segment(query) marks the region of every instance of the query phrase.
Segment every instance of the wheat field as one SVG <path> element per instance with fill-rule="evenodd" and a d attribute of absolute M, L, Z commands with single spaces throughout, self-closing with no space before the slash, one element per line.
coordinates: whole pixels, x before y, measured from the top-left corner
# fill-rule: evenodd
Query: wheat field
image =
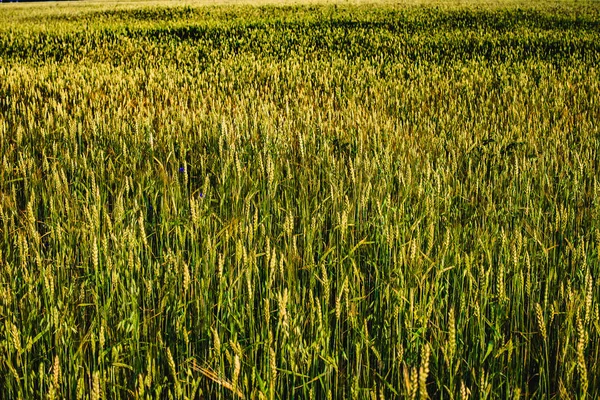
<path fill-rule="evenodd" d="M 593 1 L 413 1 L 399 3 L 390 1 L 235 2 L 97 2 L 0 4 L 0 392 L 3 399 L 592 399 L 600 397 L 600 20 L 600 3 Z"/>

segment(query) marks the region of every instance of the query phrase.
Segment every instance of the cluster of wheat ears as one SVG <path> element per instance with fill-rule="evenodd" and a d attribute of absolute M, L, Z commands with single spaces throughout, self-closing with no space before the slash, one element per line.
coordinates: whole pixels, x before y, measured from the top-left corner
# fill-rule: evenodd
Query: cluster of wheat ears
<path fill-rule="evenodd" d="M 0 391 L 5 399 L 37 398 L 108 399 L 128 398 L 373 399 L 597 398 L 600 394 L 600 179 L 600 6 L 594 2 L 542 2 L 526 5 L 492 6 L 476 0 L 454 4 L 404 5 L 319 4 L 291 6 L 182 6 L 133 4 L 3 5 L 0 11 Z"/>

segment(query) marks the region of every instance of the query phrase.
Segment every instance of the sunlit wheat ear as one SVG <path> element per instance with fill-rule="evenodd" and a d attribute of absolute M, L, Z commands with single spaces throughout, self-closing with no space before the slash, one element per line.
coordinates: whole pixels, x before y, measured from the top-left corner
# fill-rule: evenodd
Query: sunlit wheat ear
<path fill-rule="evenodd" d="M 146 233 L 145 228 L 145 221 L 143 213 L 140 211 L 138 218 L 138 224 L 140 232 L 140 235 L 145 248 L 148 249 L 149 247 Z"/>
<path fill-rule="evenodd" d="M 277 252 L 275 248 L 272 249 L 272 254 L 270 258 L 269 269 L 270 278 L 271 280 L 275 279 L 277 270 L 277 260 L 278 262 Z"/>
<path fill-rule="evenodd" d="M 546 324 L 544 319 L 543 312 L 541 305 L 538 303 L 536 303 L 535 308 L 536 317 L 539 330 L 540 330 L 540 335 L 542 336 L 543 340 L 546 340 Z"/>
<path fill-rule="evenodd" d="M 55 292 L 54 277 L 52 274 L 50 269 L 48 269 L 44 274 L 44 288 L 49 295 L 51 299 L 54 299 Z"/>
<path fill-rule="evenodd" d="M 92 245 L 92 265 L 95 271 L 99 270 L 98 269 L 99 263 L 99 256 L 98 245 L 96 237 L 94 237 Z"/>
<path fill-rule="evenodd" d="M 232 384 L 235 392 L 238 386 L 238 383 L 241 367 L 240 357 L 236 354 L 235 353 L 234 360 L 234 369 L 232 377 Z"/>
<path fill-rule="evenodd" d="M 512 397 L 513 400 L 520 400 L 522 396 L 521 393 L 521 389 L 518 387 L 516 387 L 513 392 Z"/>
<path fill-rule="evenodd" d="M 430 354 L 431 352 L 430 347 L 428 343 L 426 343 L 423 349 L 421 363 L 419 370 L 419 393 L 421 399 L 428 399 L 429 397 L 427 390 L 427 381 L 429 373 Z"/>
<path fill-rule="evenodd" d="M 99 347 L 99 353 L 102 353 L 105 347 L 105 332 L 104 325 L 101 325 L 99 336 L 99 343 L 98 341 Z"/>
<path fill-rule="evenodd" d="M 221 342 L 217 330 L 213 328 L 211 328 L 211 329 L 213 336 L 213 348 L 216 356 L 219 356 L 221 352 Z"/>
<path fill-rule="evenodd" d="M 293 233 L 294 225 L 294 216 L 291 211 L 287 213 L 286 218 L 284 224 L 284 229 L 285 235 L 289 238 L 291 238 Z"/>
<path fill-rule="evenodd" d="M 341 214 L 340 221 L 340 228 L 342 239 L 343 240 L 345 240 L 348 224 L 348 215 L 347 210 L 344 209 Z"/>
<path fill-rule="evenodd" d="M 274 390 L 275 385 L 277 378 L 277 364 L 276 353 L 272 347 L 270 348 L 269 349 L 269 360 L 270 380 L 271 390 Z"/>
<path fill-rule="evenodd" d="M 91 400 L 101 400 L 102 397 L 100 379 L 100 373 L 99 371 L 95 371 L 92 375 L 92 385 Z"/>
<path fill-rule="evenodd" d="M 138 385 L 137 392 L 137 397 L 140 398 L 144 398 L 145 390 L 144 375 L 142 374 L 138 374 L 138 378 L 137 381 Z"/>
<path fill-rule="evenodd" d="M 419 376 L 418 369 L 417 367 L 413 367 L 412 369 L 411 367 L 410 379 L 409 394 L 409 398 L 412 400 L 416 399 L 417 395 L 419 392 Z"/>
<path fill-rule="evenodd" d="M 23 129 L 21 125 L 19 125 L 16 130 L 15 137 L 15 141 L 18 147 L 19 146 L 20 146 L 23 139 Z"/>
<path fill-rule="evenodd" d="M 505 286 L 505 267 L 503 263 L 501 263 L 499 267 L 497 278 L 497 292 L 498 298 L 501 302 L 507 300 Z"/>
<path fill-rule="evenodd" d="M 17 353 L 21 353 L 22 349 L 21 348 L 21 340 L 19 331 L 16 325 L 9 321 L 8 326 L 10 326 L 10 334 L 12 341 L 13 346 Z"/>
<path fill-rule="evenodd" d="M 468 400 L 470 396 L 470 391 L 465 384 L 464 381 L 461 381 L 460 390 L 460 399 L 463 400 Z"/>
<path fill-rule="evenodd" d="M 576 351 L 577 355 L 577 365 L 580 379 L 581 391 L 583 398 L 587 397 L 587 393 L 589 384 L 588 377 L 588 373 L 585 356 L 585 349 L 587 344 L 588 336 L 582 321 L 578 313 L 577 318 L 577 329 L 578 339 Z"/>
<path fill-rule="evenodd" d="M 417 258 L 417 242 L 414 238 L 411 242 L 410 246 L 409 261 L 411 262 L 415 262 Z"/>
<path fill-rule="evenodd" d="M 547 324 L 550 327 L 552 324 L 557 313 L 554 303 L 551 303 L 549 309 L 549 316 Z"/>
<path fill-rule="evenodd" d="M 79 378 L 77 380 L 76 389 L 76 393 L 75 397 L 77 400 L 81 400 L 85 398 L 84 397 L 86 393 L 86 382 L 85 378 L 83 374 L 81 374 Z"/>
<path fill-rule="evenodd" d="M 572 394 L 570 394 L 565 385 L 562 378 L 558 381 L 559 393 L 561 399 L 572 399 Z"/>
<path fill-rule="evenodd" d="M 328 303 L 328 301 L 330 293 L 330 283 L 329 276 L 325 263 L 321 263 L 321 277 L 323 288 L 325 303 Z"/>
<path fill-rule="evenodd" d="M 585 282 L 586 293 L 585 302 L 585 316 L 584 321 L 587 325 L 592 317 L 592 310 L 593 292 L 594 288 L 593 281 L 589 268 L 588 267 Z"/>
<path fill-rule="evenodd" d="M 456 323 L 454 313 L 454 308 L 451 308 L 449 312 L 448 319 L 448 359 L 453 360 L 456 349 Z"/>
<path fill-rule="evenodd" d="M 186 262 L 182 262 L 183 285 L 184 293 L 187 293 L 189 290 L 191 278 L 188 264 Z"/>
<path fill-rule="evenodd" d="M 177 373 L 176 366 L 175 362 L 169 347 L 167 347 L 166 351 L 168 364 L 170 372 L 173 378 L 177 395 L 178 396 L 180 396 L 181 392 L 180 384 L 179 381 Z"/>
<path fill-rule="evenodd" d="M 239 266 L 245 266 L 247 262 L 242 263 L 243 258 L 244 260 L 244 245 L 241 239 L 237 239 L 236 241 L 235 256 L 235 264 Z M 246 260 L 243 261 L 248 261 L 247 260 L 247 256 L 246 255 Z"/>
<path fill-rule="evenodd" d="M 189 201 L 190 211 L 192 223 L 195 228 L 196 226 L 197 228 L 199 221 L 197 206 L 198 208 L 196 200 L 192 196 Z"/>
<path fill-rule="evenodd" d="M 53 365 L 52 370 L 52 379 L 50 389 L 48 395 L 48 399 L 55 399 L 58 394 L 59 386 L 61 382 L 61 370 L 59 358 L 58 356 L 55 356 Z"/>
<path fill-rule="evenodd" d="M 286 287 L 282 294 L 278 294 L 279 318 L 279 324 L 282 330 L 284 337 L 289 336 L 289 327 L 287 307 L 288 297 L 288 291 Z"/>
<path fill-rule="evenodd" d="M 33 205 L 33 200 L 31 200 L 27 203 L 26 216 L 28 224 L 28 228 L 30 232 L 30 234 L 35 235 L 37 234 L 36 221 L 35 212 L 34 214 Z M 37 244 L 37 239 L 36 242 Z"/>
<path fill-rule="evenodd" d="M 236 171 L 238 177 L 239 179 L 242 175 L 243 170 L 242 167 L 238 152 L 235 152 L 234 159 Z"/>
<path fill-rule="evenodd" d="M 18 243 L 21 262 L 21 267 L 22 265 L 24 276 L 25 274 L 25 278 L 29 283 L 29 270 L 27 266 L 27 262 L 29 257 L 29 246 L 26 235 L 18 232 L 16 239 L 18 239 Z"/>
<path fill-rule="evenodd" d="M 285 280 L 284 273 L 284 257 L 282 254 L 281 257 L 279 259 L 279 267 L 278 271 L 279 271 L 280 278 L 282 281 Z"/>
<path fill-rule="evenodd" d="M 254 294 L 253 276 L 253 272 L 252 268 L 246 268 L 244 275 L 245 275 L 246 281 L 246 287 L 248 299 L 248 304 L 253 304 Z"/>
<path fill-rule="evenodd" d="M 222 253 L 219 253 L 218 258 L 218 262 L 217 275 L 219 282 L 221 282 L 223 277 L 224 261 L 224 257 Z"/>

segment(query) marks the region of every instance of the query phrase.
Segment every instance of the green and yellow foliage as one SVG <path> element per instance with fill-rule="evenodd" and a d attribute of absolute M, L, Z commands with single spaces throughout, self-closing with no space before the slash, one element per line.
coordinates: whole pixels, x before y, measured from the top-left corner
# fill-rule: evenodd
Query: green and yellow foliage
<path fill-rule="evenodd" d="M 0 4 L 0 391 L 4 399 L 235 398 L 260 399 L 469 398 L 598 398 L 600 394 L 600 153 L 600 4 L 596 2 L 433 2 L 313 3 L 302 5 L 209 5 L 197 3 L 112 3 Z"/>

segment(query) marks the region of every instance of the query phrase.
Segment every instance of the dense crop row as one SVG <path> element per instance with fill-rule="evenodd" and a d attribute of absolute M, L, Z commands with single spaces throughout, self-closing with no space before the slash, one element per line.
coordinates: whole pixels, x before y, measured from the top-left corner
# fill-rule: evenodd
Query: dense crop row
<path fill-rule="evenodd" d="M 0 388 L 6 398 L 427 398 L 594 398 L 600 396 L 600 184 L 596 175 L 600 167 L 600 8 L 584 1 L 580 6 L 548 5 L 530 9 L 454 9 L 345 6 L 161 8 L 43 14 L 17 18 L 0 28 Z M 0 9 L 2 19 L 22 13 L 17 6 Z"/>
<path fill-rule="evenodd" d="M 294 15 L 294 8 L 248 8 L 252 13 L 244 20 L 245 14 L 221 11 L 213 20 L 209 11 L 197 12 L 190 8 L 176 9 L 171 8 L 108 12 L 95 12 L 69 23 L 54 15 L 46 24 L 65 23 L 62 29 L 41 29 L 38 23 L 33 31 L 19 26 L 9 28 L 0 39 L 2 58 L 33 62 L 109 62 L 141 67 L 146 63 L 148 57 L 160 59 L 162 63 L 172 61 L 192 66 L 198 63 L 218 62 L 227 57 L 245 55 L 282 60 L 292 57 L 309 59 L 348 58 L 374 59 L 377 63 L 426 62 L 442 63 L 470 59 L 506 62 L 510 61 L 541 60 L 555 63 L 573 59 L 584 59 L 590 63 L 594 62 L 600 49 L 597 39 L 600 23 L 595 12 L 590 16 L 554 16 L 532 11 L 487 11 L 393 10 L 372 12 L 345 10 L 336 13 L 334 8 Z M 92 23 L 98 24 L 98 30 L 86 29 Z"/>

